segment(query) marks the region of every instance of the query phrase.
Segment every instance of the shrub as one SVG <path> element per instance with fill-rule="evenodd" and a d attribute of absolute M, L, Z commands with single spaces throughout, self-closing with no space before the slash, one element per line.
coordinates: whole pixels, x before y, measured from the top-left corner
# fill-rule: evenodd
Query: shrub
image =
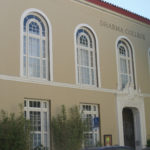
<path fill-rule="evenodd" d="M 59 114 L 55 117 L 53 117 L 52 122 L 52 128 L 53 138 L 54 146 L 56 150 L 79 150 L 82 146 L 83 141 L 84 137 L 83 134 L 85 130 L 86 126 L 85 127 L 85 122 L 83 122 L 82 118 L 77 106 L 75 106 L 69 109 L 69 113 L 67 117 L 65 106 L 63 105 L 61 109 L 61 113 Z"/>
<path fill-rule="evenodd" d="M 8 113 L 3 110 L 0 113 L 0 150 L 29 150 L 30 140 L 30 130 L 29 121 L 27 121 L 24 117 L 24 116 L 23 112 L 19 113 L 21 114 L 17 116 L 13 113 L 8 114 Z"/>
<path fill-rule="evenodd" d="M 150 147 L 150 139 L 148 139 L 147 142 L 147 147 Z"/>

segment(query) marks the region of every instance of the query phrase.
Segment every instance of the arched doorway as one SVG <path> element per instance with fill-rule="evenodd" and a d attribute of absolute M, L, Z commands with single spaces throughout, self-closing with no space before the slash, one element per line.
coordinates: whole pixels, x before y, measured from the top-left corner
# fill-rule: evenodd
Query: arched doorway
<path fill-rule="evenodd" d="M 118 126 L 119 136 L 118 141 L 119 145 L 123 146 L 125 145 L 129 145 L 136 148 L 133 149 L 137 150 L 141 150 L 146 144 L 146 127 L 145 114 L 144 101 L 142 97 L 138 97 L 138 96 L 134 98 L 132 96 L 132 100 L 130 97 L 122 96 L 118 95 L 117 100 L 117 106 L 118 122 Z M 130 131 L 127 130 L 135 131 L 131 133 Z M 133 144 L 132 144 L 128 141 L 132 141 Z M 130 137 L 130 140 L 126 138 L 129 137 Z M 128 124 L 127 126 L 128 122 L 130 122 L 129 125 Z M 129 121 L 130 119 L 131 121 L 131 122 Z M 133 138 L 131 138 L 132 135 Z"/>
<path fill-rule="evenodd" d="M 135 130 L 134 126 L 135 128 L 134 123 L 134 114 L 131 108 L 126 108 L 128 107 L 124 108 L 122 114 L 123 112 L 123 123 L 124 139 L 124 144 L 125 146 L 129 146 L 135 148 Z"/>

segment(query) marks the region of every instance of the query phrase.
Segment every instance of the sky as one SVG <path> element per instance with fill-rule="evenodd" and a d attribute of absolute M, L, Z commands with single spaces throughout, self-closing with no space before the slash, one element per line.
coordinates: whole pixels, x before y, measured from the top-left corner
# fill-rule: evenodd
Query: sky
<path fill-rule="evenodd" d="M 123 8 L 135 13 L 147 18 L 150 19 L 150 0 L 102 0 L 108 2 Z"/>

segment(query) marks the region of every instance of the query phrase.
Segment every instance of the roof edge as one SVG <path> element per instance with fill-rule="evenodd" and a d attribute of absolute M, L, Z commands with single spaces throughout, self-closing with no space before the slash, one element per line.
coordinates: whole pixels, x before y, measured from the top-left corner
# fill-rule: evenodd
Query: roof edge
<path fill-rule="evenodd" d="M 101 0 L 85 0 L 87 1 L 97 5 L 113 11 L 123 15 L 139 21 L 147 24 L 150 25 L 150 20 L 149 19 L 136 14 L 122 8 L 106 2 Z"/>

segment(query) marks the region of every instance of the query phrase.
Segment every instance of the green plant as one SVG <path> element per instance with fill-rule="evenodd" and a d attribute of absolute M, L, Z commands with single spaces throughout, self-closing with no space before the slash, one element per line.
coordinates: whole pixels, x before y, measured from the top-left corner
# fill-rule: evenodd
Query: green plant
<path fill-rule="evenodd" d="M 0 113 L 0 150 L 29 150 L 30 140 L 30 125 L 29 121 L 27 121 L 24 117 L 24 116 L 23 112 L 19 113 L 21 114 L 17 116 L 13 113 L 8 114 L 8 113 L 3 110 Z"/>
<path fill-rule="evenodd" d="M 75 106 L 69 109 L 69 112 L 67 116 L 66 110 L 64 104 L 61 109 L 61 113 L 59 114 L 55 117 L 53 117 L 52 122 L 52 128 L 53 138 L 54 146 L 56 150 L 79 150 L 82 146 L 83 141 L 84 137 L 83 134 L 85 130 L 86 126 L 85 127 L 85 122 L 82 120 L 81 115 L 77 106 Z"/>
<path fill-rule="evenodd" d="M 97 142 L 96 145 L 96 147 L 101 147 L 102 146 L 101 142 Z"/>
<path fill-rule="evenodd" d="M 150 147 L 150 139 L 147 139 L 147 147 Z"/>
<path fill-rule="evenodd" d="M 42 145 L 35 147 L 34 150 L 48 150 L 48 148 L 47 148 Z"/>

